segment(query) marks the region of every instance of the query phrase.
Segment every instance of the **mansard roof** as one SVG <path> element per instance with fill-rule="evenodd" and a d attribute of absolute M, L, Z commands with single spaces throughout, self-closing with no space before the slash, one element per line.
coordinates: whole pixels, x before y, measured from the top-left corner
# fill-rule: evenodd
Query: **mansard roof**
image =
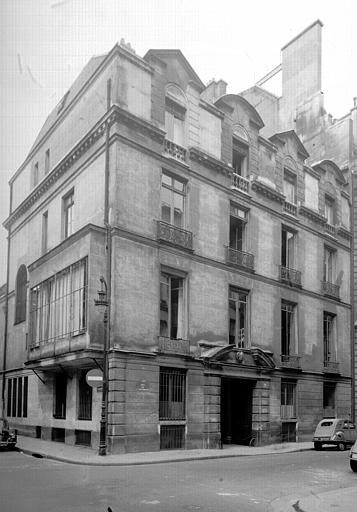
<path fill-rule="evenodd" d="M 223 104 L 227 104 L 231 106 L 234 103 L 238 104 L 244 108 L 247 108 L 250 112 L 251 117 L 252 121 L 256 123 L 259 128 L 260 129 L 264 127 L 264 123 L 261 117 L 256 109 L 254 108 L 252 104 L 247 101 L 244 97 L 238 94 L 226 94 L 218 99 L 214 104 L 219 107 Z"/>
<path fill-rule="evenodd" d="M 292 138 L 296 141 L 298 154 L 299 153 L 305 159 L 309 157 L 309 154 L 298 136 L 294 130 L 289 130 L 285 131 L 276 133 L 270 137 L 269 136 L 269 140 L 273 142 L 280 141 L 284 143 L 287 138 Z"/>

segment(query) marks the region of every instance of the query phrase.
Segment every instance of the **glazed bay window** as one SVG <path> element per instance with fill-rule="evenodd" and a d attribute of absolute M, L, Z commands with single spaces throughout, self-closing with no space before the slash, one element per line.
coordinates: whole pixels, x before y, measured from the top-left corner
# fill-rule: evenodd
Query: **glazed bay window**
<path fill-rule="evenodd" d="M 323 317 L 323 353 L 324 369 L 333 371 L 338 369 L 338 364 L 336 361 L 336 316 L 328 312 L 324 312 Z"/>
<path fill-rule="evenodd" d="M 297 329 L 297 308 L 295 304 L 286 301 L 282 301 L 281 308 L 281 363 L 290 365 L 294 363 L 298 364 L 298 361 L 296 353 L 296 349 L 298 336 Z"/>
<path fill-rule="evenodd" d="M 291 215 L 296 215 L 297 211 L 297 206 L 296 208 L 297 200 L 297 178 L 295 174 L 285 169 L 284 171 L 283 188 L 283 192 L 285 196 L 284 210 L 288 213 L 293 214 Z"/>
<path fill-rule="evenodd" d="M 282 228 L 281 247 L 281 258 L 280 277 L 283 282 L 286 282 L 293 286 L 301 286 L 301 273 L 296 268 L 297 235 L 295 232 L 283 226 Z"/>
<path fill-rule="evenodd" d="M 229 293 L 229 343 L 239 348 L 243 348 L 247 347 L 248 341 L 248 291 L 240 290 L 234 288 L 230 288 Z"/>
<path fill-rule="evenodd" d="M 160 276 L 160 336 L 163 337 L 173 339 L 184 339 L 186 334 L 185 319 L 186 316 L 185 311 L 186 307 L 185 294 L 185 279 L 179 276 L 171 275 L 162 272 Z"/>
<path fill-rule="evenodd" d="M 291 419 L 296 418 L 296 382 L 289 380 L 281 380 L 281 419 Z"/>
<path fill-rule="evenodd" d="M 81 333 L 86 329 L 87 285 L 87 260 L 83 259 L 58 273 L 54 276 L 39 284 L 31 289 L 30 332 L 31 345 L 33 346 L 76 335 Z"/>

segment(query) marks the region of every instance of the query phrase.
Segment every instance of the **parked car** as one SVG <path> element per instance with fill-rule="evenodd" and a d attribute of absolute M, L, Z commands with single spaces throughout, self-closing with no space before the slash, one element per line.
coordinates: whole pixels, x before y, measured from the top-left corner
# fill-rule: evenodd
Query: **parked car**
<path fill-rule="evenodd" d="M 352 447 L 349 454 L 350 464 L 352 471 L 357 472 L 357 440 Z"/>
<path fill-rule="evenodd" d="M 317 426 L 313 437 L 314 447 L 317 450 L 321 450 L 324 445 L 336 445 L 339 450 L 345 450 L 347 445 L 351 445 L 356 441 L 357 437 L 355 424 L 348 419 L 342 418 L 324 418 Z"/>
<path fill-rule="evenodd" d="M 8 424 L 7 420 L 0 419 L 0 448 L 14 449 L 16 445 L 17 441 L 17 433 L 16 429 L 11 429 Z"/>

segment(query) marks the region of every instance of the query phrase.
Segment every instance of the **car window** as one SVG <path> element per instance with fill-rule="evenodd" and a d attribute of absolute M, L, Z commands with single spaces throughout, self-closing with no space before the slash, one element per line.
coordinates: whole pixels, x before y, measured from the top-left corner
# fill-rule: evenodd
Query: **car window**
<path fill-rule="evenodd" d="M 324 421 L 326 422 L 322 422 L 320 426 L 323 427 L 331 426 L 333 423 L 332 421 Z"/>

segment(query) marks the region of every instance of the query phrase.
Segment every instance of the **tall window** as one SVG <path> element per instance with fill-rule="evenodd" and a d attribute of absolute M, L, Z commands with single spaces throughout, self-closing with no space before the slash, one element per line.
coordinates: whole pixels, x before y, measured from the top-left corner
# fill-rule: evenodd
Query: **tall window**
<path fill-rule="evenodd" d="M 86 329 L 87 280 L 87 265 L 86 258 L 68 267 L 54 276 L 31 289 L 31 328 L 30 333 L 31 343 L 35 345 L 61 338 L 75 335 L 81 333 Z"/>
<path fill-rule="evenodd" d="M 185 338 L 185 309 L 184 286 L 184 278 L 164 273 L 161 273 L 160 278 L 160 336 L 168 337 L 174 339 L 181 339 Z"/>
<path fill-rule="evenodd" d="M 159 399 L 159 420 L 181 420 L 186 418 L 186 373 L 184 370 L 173 368 L 168 368 L 160 367 L 160 374 Z"/>
<path fill-rule="evenodd" d="M 48 237 L 48 211 L 47 211 L 43 213 L 42 218 L 42 254 L 46 253 L 47 251 Z"/>
<path fill-rule="evenodd" d="M 335 279 L 336 254 L 335 250 L 325 246 L 324 251 L 324 271 L 323 280 L 326 282 L 333 283 Z"/>
<path fill-rule="evenodd" d="M 50 149 L 47 149 L 45 153 L 45 174 L 47 174 L 49 172 L 50 168 Z"/>
<path fill-rule="evenodd" d="M 66 406 L 67 384 L 67 376 L 64 374 L 60 374 L 55 376 L 54 385 L 54 409 L 53 414 L 54 418 L 59 419 L 66 419 Z"/>
<path fill-rule="evenodd" d="M 249 147 L 236 139 L 237 138 L 233 138 L 232 158 L 232 162 L 233 172 L 243 177 L 247 177 L 248 173 L 248 159 Z"/>
<path fill-rule="evenodd" d="M 37 161 L 33 166 L 33 171 L 32 169 L 33 175 L 33 187 L 34 187 L 38 184 L 39 180 L 39 164 Z"/>
<path fill-rule="evenodd" d="M 248 293 L 249 292 L 232 288 L 229 291 L 229 343 L 235 345 L 239 348 L 243 348 L 247 346 L 248 338 Z"/>
<path fill-rule="evenodd" d="M 70 236 L 73 232 L 73 218 L 74 196 L 74 192 L 73 190 L 66 194 L 63 198 L 63 237 L 66 238 Z"/>
<path fill-rule="evenodd" d="M 286 268 L 295 269 L 295 257 L 296 237 L 296 233 L 284 227 L 282 229 L 281 252 L 281 265 Z"/>
<path fill-rule="evenodd" d="M 25 377 L 9 378 L 7 381 L 7 417 L 27 417 L 28 407 L 28 378 L 26 375 Z"/>
<path fill-rule="evenodd" d="M 284 419 L 296 418 L 296 381 L 282 380 L 281 383 L 281 418 Z"/>
<path fill-rule="evenodd" d="M 186 104 L 185 97 L 177 86 L 169 85 L 166 91 L 165 102 L 165 127 L 167 139 L 181 146 L 185 146 L 185 126 Z"/>
<path fill-rule="evenodd" d="M 288 302 L 282 301 L 281 310 L 281 354 L 286 356 L 295 354 L 297 337 L 297 328 L 296 309 L 296 305 Z"/>
<path fill-rule="evenodd" d="M 82 371 L 79 377 L 78 382 L 78 420 L 92 420 L 92 387 L 87 384 L 86 379 L 86 371 Z"/>
<path fill-rule="evenodd" d="M 15 324 L 21 323 L 26 320 L 27 296 L 27 271 L 25 265 L 21 265 L 18 270 L 16 280 L 16 291 L 15 314 Z"/>
<path fill-rule="evenodd" d="M 230 235 L 230 240 L 229 244 L 230 248 L 240 251 L 243 251 L 245 248 L 245 232 L 248 212 L 232 204 L 231 203 L 230 210 L 230 230 L 229 237 Z"/>
<path fill-rule="evenodd" d="M 331 314 L 327 312 L 324 312 L 323 319 L 323 352 L 324 362 L 335 361 L 335 339 L 336 319 L 335 315 Z"/>
<path fill-rule="evenodd" d="M 292 204 L 296 204 L 297 196 L 296 190 L 297 186 L 297 182 L 296 175 L 292 173 L 285 169 L 284 171 L 283 190 L 285 196 L 287 201 Z"/>
<path fill-rule="evenodd" d="M 335 398 L 336 384 L 334 383 L 324 382 L 323 385 L 323 404 L 324 414 L 325 416 L 334 415 L 335 413 Z"/>
<path fill-rule="evenodd" d="M 335 224 L 335 203 L 334 199 L 329 196 L 325 195 L 325 216 L 327 220 L 327 224 L 334 226 Z"/>
<path fill-rule="evenodd" d="M 185 222 L 184 219 L 185 186 L 184 182 L 163 172 L 162 176 L 161 199 L 161 219 L 166 222 L 180 228 L 184 227 Z"/>

